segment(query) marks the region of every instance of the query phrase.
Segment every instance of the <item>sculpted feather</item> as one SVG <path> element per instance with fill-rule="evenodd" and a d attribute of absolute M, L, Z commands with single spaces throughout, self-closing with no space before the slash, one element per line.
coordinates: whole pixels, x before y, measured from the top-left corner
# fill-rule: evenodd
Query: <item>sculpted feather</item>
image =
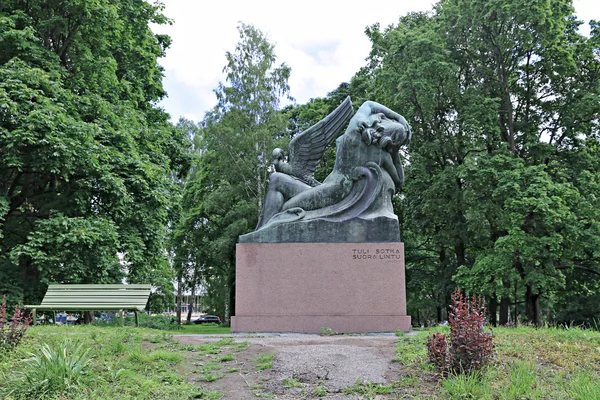
<path fill-rule="evenodd" d="M 313 187 L 321 184 L 314 179 L 314 172 L 328 145 L 334 140 L 342 134 L 344 129 L 353 115 L 353 111 L 350 97 L 347 97 L 335 110 L 322 120 L 317 123 L 295 137 L 289 144 L 288 161 L 286 164 L 284 152 L 281 148 L 276 148 L 272 153 L 273 163 L 276 171 L 290 175 Z"/>

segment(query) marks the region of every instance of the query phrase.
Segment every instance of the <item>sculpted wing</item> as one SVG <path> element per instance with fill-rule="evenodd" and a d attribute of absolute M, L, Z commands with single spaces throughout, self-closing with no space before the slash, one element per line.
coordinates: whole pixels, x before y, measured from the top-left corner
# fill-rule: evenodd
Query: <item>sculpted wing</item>
<path fill-rule="evenodd" d="M 294 138 L 289 145 L 289 163 L 295 176 L 300 178 L 311 179 L 318 164 L 327 146 L 343 132 L 343 130 L 353 115 L 353 109 L 349 95 L 337 108 L 326 117 Z"/>

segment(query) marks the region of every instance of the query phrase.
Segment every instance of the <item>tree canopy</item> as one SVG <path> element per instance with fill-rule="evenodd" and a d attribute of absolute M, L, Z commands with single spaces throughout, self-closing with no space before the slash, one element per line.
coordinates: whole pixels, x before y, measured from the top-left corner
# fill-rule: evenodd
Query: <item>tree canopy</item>
<path fill-rule="evenodd" d="M 168 122 L 168 114 L 155 105 L 165 94 L 162 85 L 162 69 L 157 62 L 171 42 L 167 36 L 152 34 L 149 23 L 170 23 L 161 13 L 161 6 L 138 0 L 116 1 L 111 0 L 54 2 L 42 0 L 24 2 L 7 0 L 0 5 L 0 286 L 12 301 L 39 302 L 50 282 L 79 283 L 142 282 L 170 286 L 171 271 L 164 252 L 165 233 L 174 194 L 174 177 L 186 175 L 189 165 L 186 137 Z"/>
<path fill-rule="evenodd" d="M 509 304 L 524 301 L 526 319 L 537 324 L 541 323 L 543 299 L 546 310 L 556 307 L 558 298 L 575 288 L 565 285 L 575 277 L 598 275 L 598 265 L 598 119 L 600 108 L 598 24 L 593 21 L 591 37 L 581 36 L 570 0 L 558 0 L 539 2 L 519 1 L 442 0 L 432 13 L 415 13 L 402 17 L 397 25 L 383 30 L 377 25 L 367 28 L 367 34 L 373 43 L 369 66 L 376 100 L 402 111 L 412 123 L 414 130 L 403 203 L 403 230 L 407 245 L 409 288 L 413 307 L 435 306 L 439 309 L 449 303 L 449 295 L 455 285 L 489 297 L 492 315 L 496 315 L 497 298 L 501 300 L 500 320 L 506 322 Z M 588 288 L 597 294 L 598 280 L 595 276 Z"/>

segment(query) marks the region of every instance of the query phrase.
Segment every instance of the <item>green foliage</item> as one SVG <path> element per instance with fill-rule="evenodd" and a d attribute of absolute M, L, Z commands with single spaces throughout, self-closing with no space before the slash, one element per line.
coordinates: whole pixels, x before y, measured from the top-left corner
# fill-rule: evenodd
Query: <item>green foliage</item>
<path fill-rule="evenodd" d="M 444 319 L 443 311 L 456 284 L 488 297 L 494 323 L 499 302 L 501 323 L 508 322 L 508 305 L 523 302 L 525 306 L 511 311 L 513 318 L 522 313 L 527 320 L 540 326 L 543 312 L 567 314 L 560 308 L 584 298 L 593 299 L 598 292 L 598 211 L 599 207 L 598 118 L 600 111 L 600 77 L 596 72 L 600 65 L 597 55 L 599 31 L 593 21 L 591 37 L 580 36 L 570 0 L 531 3 L 524 0 L 492 2 L 481 0 L 441 0 L 431 13 L 414 13 L 401 17 L 397 25 L 383 30 L 377 24 L 366 30 L 373 44 L 368 67 L 356 75 L 373 95 L 372 99 L 402 112 L 412 124 L 414 133 L 403 191 L 394 203 L 400 216 L 402 234 L 406 244 L 408 309 L 420 325 Z"/>
<path fill-rule="evenodd" d="M 161 13 L 162 5 L 135 1 L 101 0 L 83 4 L 77 1 L 49 2 L 38 0 L 27 2 L 8 0 L 0 5 L 0 174 L 0 233 L 3 242 L 0 257 L 0 291 L 7 293 L 10 305 L 20 301 L 31 304 L 40 302 L 48 283 L 119 283 L 125 275 L 129 282 L 153 283 L 160 287 L 172 277 L 164 253 L 165 227 L 170 217 L 168 210 L 177 195 L 172 177 L 185 175 L 189 166 L 187 137 L 168 123 L 168 115 L 154 105 L 165 95 L 162 85 L 162 70 L 157 61 L 171 42 L 168 37 L 151 33 L 149 23 L 170 23 Z M 119 262 L 119 253 L 128 266 L 125 270 Z"/>
<path fill-rule="evenodd" d="M 16 305 L 10 320 L 7 314 L 6 299 L 6 295 L 4 295 L 0 304 L 0 355 L 15 348 L 22 340 L 27 330 L 30 326 L 32 322 L 32 316 L 25 316 L 23 311 Z"/>
<path fill-rule="evenodd" d="M 284 64 L 277 66 L 274 47 L 262 32 L 251 25 L 241 23 L 238 27 L 240 41 L 233 52 L 226 52 L 226 84 L 221 83 L 215 91 L 218 104 L 208 112 L 199 127 L 187 127 L 195 135 L 194 140 L 197 159 L 185 188 L 182 205 L 182 213 L 174 235 L 175 263 L 188 286 L 195 287 L 200 284 L 206 289 L 205 310 L 225 318 L 227 310 L 233 315 L 235 305 L 233 301 L 235 278 L 235 244 L 239 235 L 250 232 L 256 224 L 268 181 L 268 167 L 271 163 L 270 153 L 285 130 L 285 121 L 278 111 L 281 97 L 288 95 L 290 68 Z"/>
<path fill-rule="evenodd" d="M 168 331 L 175 330 L 182 330 L 183 326 L 179 325 L 174 317 L 165 315 L 150 315 L 143 313 L 138 313 L 139 328 L 141 327 Z M 93 325 L 102 326 L 135 326 L 135 316 L 125 316 L 123 319 L 119 316 L 114 315 L 110 321 L 96 319 Z"/>
<path fill-rule="evenodd" d="M 486 311 L 485 304 L 474 296 L 470 299 L 463 295 L 457 288 L 452 297 L 453 303 L 450 307 L 449 318 L 450 333 L 448 337 L 444 334 L 435 333 L 428 339 L 427 350 L 429 360 L 441 373 L 470 373 L 484 369 L 491 364 L 495 355 L 494 350 L 494 337 L 493 332 L 485 332 L 486 318 Z"/>

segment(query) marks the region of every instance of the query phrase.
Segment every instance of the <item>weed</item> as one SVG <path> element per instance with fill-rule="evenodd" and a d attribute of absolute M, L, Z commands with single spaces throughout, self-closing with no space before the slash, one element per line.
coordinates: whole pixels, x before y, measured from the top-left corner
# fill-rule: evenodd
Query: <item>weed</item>
<path fill-rule="evenodd" d="M 196 346 L 189 344 L 183 344 L 185 345 L 180 345 L 180 348 L 183 350 L 193 352 L 199 351 L 198 350 L 196 347 Z"/>
<path fill-rule="evenodd" d="M 246 350 L 248 347 L 250 343 L 247 341 L 243 341 L 245 342 L 236 343 L 234 347 L 233 351 L 237 352 L 241 352 Z"/>
<path fill-rule="evenodd" d="M 222 378 L 224 375 L 219 373 L 215 373 L 215 374 L 210 373 L 208 374 L 204 374 L 199 377 L 198 380 L 206 382 L 212 382 Z"/>
<path fill-rule="evenodd" d="M 218 361 L 223 362 L 231 361 L 235 360 L 235 356 L 234 358 L 233 354 L 228 354 L 224 356 L 223 356 L 218 359 Z"/>
<path fill-rule="evenodd" d="M 275 356 L 276 355 L 268 354 L 264 354 L 259 356 L 258 356 L 256 360 L 256 366 L 259 371 L 262 371 L 266 369 L 272 368 L 272 361 L 274 360 Z"/>
<path fill-rule="evenodd" d="M 218 391 L 210 391 L 200 388 L 198 392 L 193 394 L 193 398 L 209 400 L 217 400 L 222 398 L 223 394 Z"/>
<path fill-rule="evenodd" d="M 393 392 L 393 388 L 386 385 L 369 382 L 364 383 L 359 379 L 357 379 L 355 385 L 351 387 L 343 389 L 344 394 L 354 394 L 365 397 L 369 399 L 374 399 L 376 395 L 384 394 L 388 394 Z"/>
<path fill-rule="evenodd" d="M 183 358 L 183 356 L 177 353 L 170 352 L 166 351 L 158 350 L 159 351 L 154 351 L 149 354 L 148 355 L 148 359 L 151 361 L 165 361 L 171 363 L 176 363 L 180 362 Z"/>
<path fill-rule="evenodd" d="M 401 363 L 403 365 L 410 365 L 420 360 L 427 360 L 427 352 L 425 346 L 427 339 L 425 333 L 420 333 L 413 336 L 399 335 L 398 340 L 395 345 L 396 349 L 396 353 L 392 361 Z"/>
<path fill-rule="evenodd" d="M 286 378 L 284 378 L 282 382 L 285 388 L 292 388 L 301 387 L 302 385 L 302 383 L 298 380 L 294 378 L 290 379 Z"/>
<path fill-rule="evenodd" d="M 327 395 L 327 389 L 323 386 L 317 386 L 313 391 L 313 395 L 317 397 L 323 397 Z"/>
<path fill-rule="evenodd" d="M 153 335 L 143 338 L 146 340 L 151 343 L 157 343 L 168 342 L 172 341 L 172 334 L 166 333 L 161 333 L 157 335 Z"/>
<path fill-rule="evenodd" d="M 226 370 L 225 369 L 225 373 L 233 373 L 241 371 L 238 369 L 240 368 L 230 368 Z"/>
<path fill-rule="evenodd" d="M 322 327 L 321 330 L 321 336 L 333 336 L 338 335 L 338 332 L 328 327 Z"/>
<path fill-rule="evenodd" d="M 270 393 L 266 393 L 260 390 L 254 390 L 253 389 L 252 394 L 258 398 L 263 399 L 272 399 L 277 397 L 274 394 Z"/>
<path fill-rule="evenodd" d="M 483 400 L 492 399 L 491 390 L 491 385 L 489 379 L 480 372 L 482 371 L 474 371 L 470 374 L 461 374 L 451 375 L 450 378 L 443 381 L 443 386 L 446 392 L 446 396 L 443 398 L 454 399 L 479 399 Z"/>

